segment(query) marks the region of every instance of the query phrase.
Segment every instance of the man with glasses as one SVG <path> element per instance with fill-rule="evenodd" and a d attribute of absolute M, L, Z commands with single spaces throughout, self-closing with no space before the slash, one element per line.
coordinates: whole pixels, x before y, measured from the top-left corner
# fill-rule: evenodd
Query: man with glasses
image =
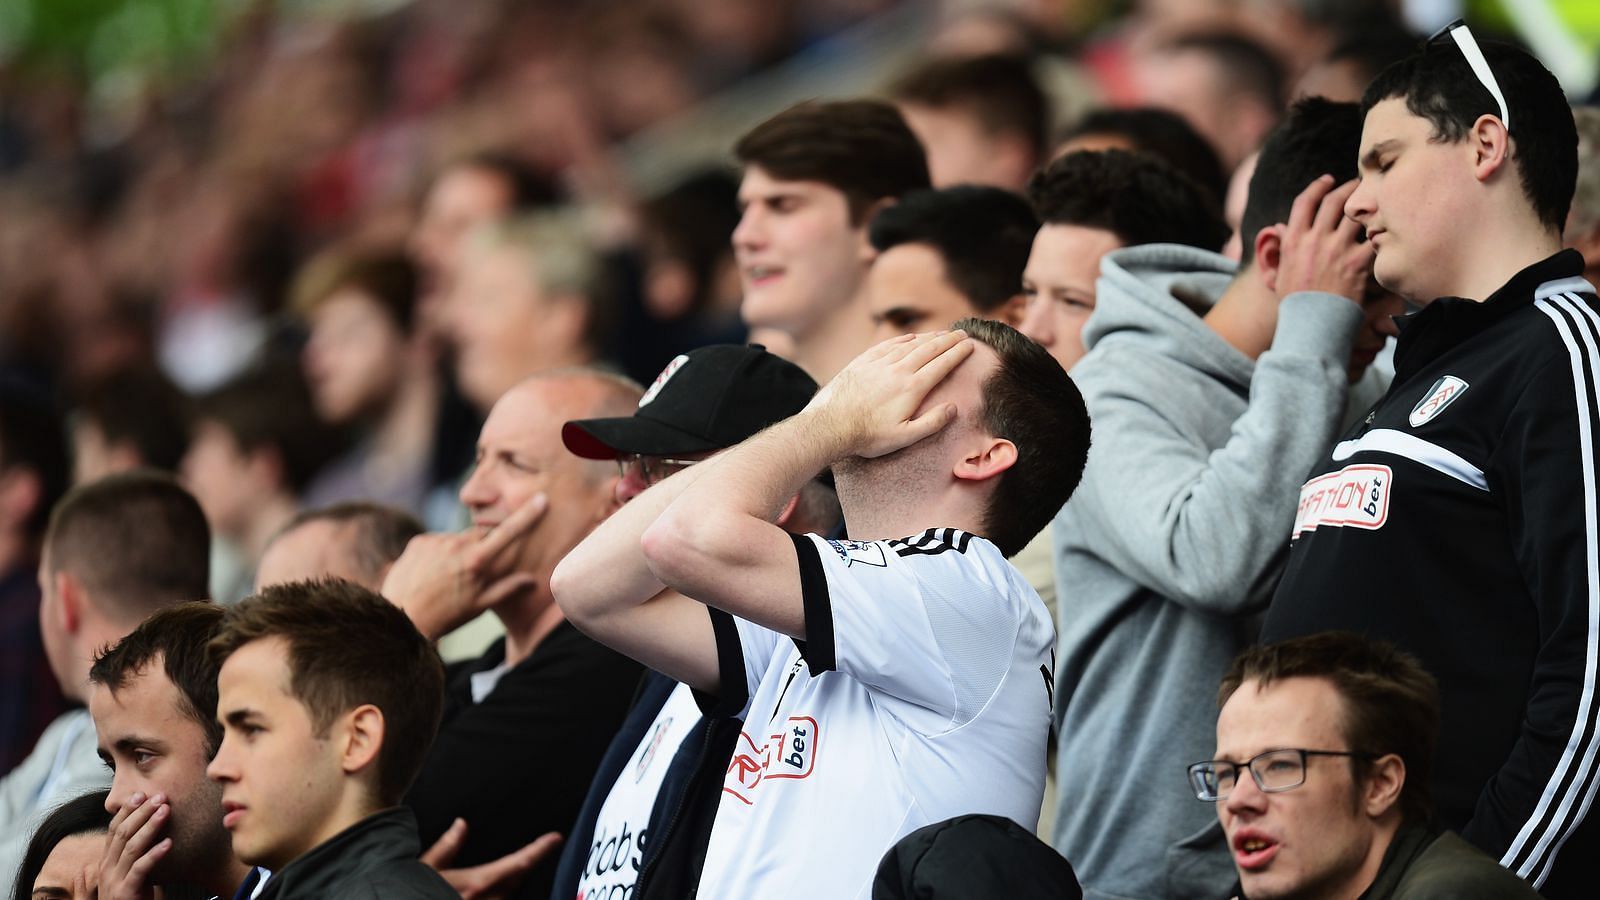
<path fill-rule="evenodd" d="M 625 723 L 608 749 L 577 820 L 568 834 L 552 900 L 586 897 L 679 898 L 692 894 L 698 879 L 724 775 L 743 722 L 739 718 L 702 716 L 690 688 L 660 673 L 649 672 Z M 573 454 L 590 459 L 615 459 L 622 471 L 616 498 L 624 504 L 657 482 L 804 409 L 818 388 L 814 380 L 797 366 L 757 346 L 714 345 L 677 357 L 659 376 L 632 416 L 572 421 L 565 425 L 562 438 Z M 801 488 L 777 523 L 792 534 L 836 532 L 841 515 L 833 488 L 815 478 Z"/>
<path fill-rule="evenodd" d="M 561 444 L 562 423 L 577 417 L 620 415 L 633 409 L 642 392 L 632 381 L 592 369 L 567 369 L 537 375 L 510 389 L 494 404 L 479 435 L 474 469 L 459 494 L 472 516 L 473 527 L 459 534 L 426 534 L 413 539 L 385 577 L 383 595 L 402 608 L 424 635 L 433 640 L 489 609 L 503 622 L 507 635 L 479 657 L 449 670 L 440 731 L 405 802 L 416 814 L 423 846 L 433 844 L 459 817 L 468 824 L 454 866 L 473 867 L 521 849 L 549 831 L 565 831 L 575 817 L 602 754 L 625 715 L 642 671 L 636 663 L 589 639 L 570 625 L 550 597 L 550 574 L 559 560 L 617 507 L 615 465 L 572 457 Z M 547 897 L 556 865 L 553 857 L 534 868 L 515 897 Z"/>
<path fill-rule="evenodd" d="M 1425 308 L 1408 318 L 1398 338 L 1394 384 L 1381 401 L 1332 450 L 1301 489 L 1286 572 L 1265 623 L 1264 641 L 1344 628 L 1391 641 L 1419 657 L 1441 684 L 1443 747 L 1433 785 L 1440 820 L 1550 897 L 1593 896 L 1591 858 L 1600 851 L 1600 828 L 1589 813 L 1600 779 L 1600 661 L 1600 462 L 1596 458 L 1600 408 L 1600 307 L 1578 252 L 1561 249 L 1561 233 L 1576 182 L 1576 137 L 1572 113 L 1555 78 L 1527 53 L 1498 43 L 1480 45 L 1459 25 L 1377 77 L 1363 98 L 1364 124 L 1359 157 L 1361 184 L 1345 203 L 1345 214 L 1365 227 L 1379 283 Z"/>
<path fill-rule="evenodd" d="M 1189 765 L 1190 782 L 1200 800 L 1214 802 L 1239 875 L 1243 895 L 1252 898 L 1361 898 L 1365 900 L 1444 898 L 1491 900 L 1538 897 L 1534 891 L 1456 835 L 1430 825 L 1429 777 L 1438 731 L 1438 692 L 1433 678 L 1408 654 L 1351 633 L 1337 631 L 1253 648 L 1236 657 L 1220 686 L 1215 759 Z"/>

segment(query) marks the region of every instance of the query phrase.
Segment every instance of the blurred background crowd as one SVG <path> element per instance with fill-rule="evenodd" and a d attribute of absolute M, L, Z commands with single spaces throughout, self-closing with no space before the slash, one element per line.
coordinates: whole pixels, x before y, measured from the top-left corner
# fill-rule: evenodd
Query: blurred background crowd
<path fill-rule="evenodd" d="M 1580 101 L 1594 89 L 1600 16 L 1596 3 L 1468 3 L 1426 0 L 478 0 L 7 0 L 0 4 L 0 370 L 69 411 L 75 480 L 144 464 L 179 472 L 204 505 L 222 546 L 213 595 L 224 601 L 246 594 L 260 547 L 299 507 L 362 497 L 398 504 L 440 529 L 460 522 L 454 496 L 483 413 L 506 387 L 540 367 L 606 361 L 646 384 L 673 355 L 707 343 L 745 338 L 729 238 L 739 219 L 730 143 L 748 127 L 801 98 L 895 96 L 928 147 L 935 184 L 983 180 L 1013 189 L 1070 134 L 1079 147 L 1131 142 L 1080 125 L 1096 109 L 1151 106 L 1178 112 L 1210 146 L 1188 154 L 1192 174 L 1219 193 L 1293 98 L 1307 91 L 1352 100 L 1373 73 L 1452 17 L 1532 47 Z M 914 73 L 939 59 L 980 58 L 997 62 L 999 84 L 1020 69 L 1034 91 L 1001 88 L 1016 102 L 944 101 L 937 78 Z"/>

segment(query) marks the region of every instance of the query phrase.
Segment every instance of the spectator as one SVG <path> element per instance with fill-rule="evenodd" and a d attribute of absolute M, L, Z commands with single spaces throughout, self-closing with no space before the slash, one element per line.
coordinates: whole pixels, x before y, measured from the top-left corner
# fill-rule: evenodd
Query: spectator
<path fill-rule="evenodd" d="M 922 827 L 895 844 L 879 866 L 872 887 L 872 900 L 941 900 L 982 896 L 1001 896 L 1015 900 L 1080 900 L 1083 896 L 1069 863 L 1030 831 L 1010 820 L 990 815 L 968 815 Z"/>
<path fill-rule="evenodd" d="M 271 362 L 247 373 L 196 401 L 192 440 L 180 467 L 184 482 L 200 503 L 218 540 L 213 554 L 212 593 L 220 603 L 235 602 L 250 593 L 256 565 L 269 539 L 296 513 L 299 496 L 331 449 L 331 434 L 316 417 L 306 385 L 296 368 Z"/>
<path fill-rule="evenodd" d="M 739 317 L 739 275 L 730 240 L 739 220 L 738 179 L 720 167 L 696 173 L 646 201 L 639 212 L 641 234 L 639 240 L 641 310 L 624 318 L 615 346 L 625 374 L 647 382 L 677 355 L 708 344 L 743 342 L 747 332 Z"/>
<path fill-rule="evenodd" d="M 1213 723 L 1199 695 L 1251 636 L 1281 566 L 1281 545 L 1273 538 L 1292 516 L 1299 473 L 1326 450 L 1341 420 L 1371 254 L 1339 212 L 1354 183 L 1337 188 L 1320 173 L 1352 169 L 1360 129 L 1356 106 L 1310 99 L 1298 106 L 1264 146 L 1245 215 L 1253 256 L 1239 268 L 1215 253 L 1168 245 L 1128 248 L 1105 258 L 1097 312 L 1084 337 L 1089 352 L 1073 370 L 1096 426 L 1096 443 L 1080 489 L 1056 520 L 1054 535 L 1061 630 L 1055 707 L 1059 748 L 1057 768 L 1083 789 L 1060 792 L 1054 845 L 1072 863 L 1088 897 L 1221 896 L 1233 878 L 1215 821 L 1174 782 L 1147 778 L 1149 771 L 1170 771 L 1207 752 Z M 1137 801 L 1142 816 L 1119 814 Z"/>
<path fill-rule="evenodd" d="M 572 552 L 554 574 L 554 593 L 584 628 L 704 693 L 717 715 L 752 710 L 728 770 L 698 889 L 699 896 L 757 895 L 803 883 L 818 897 L 866 894 L 881 857 L 896 841 L 922 825 L 973 811 L 1031 820 L 1043 790 L 1052 628 L 1046 610 L 1003 556 L 1021 550 L 1047 518 L 1042 505 L 1070 494 L 1087 444 L 1088 423 L 1071 379 L 1036 345 L 1002 323 L 967 318 L 958 331 L 886 341 L 856 359 L 801 413 L 635 497 Z M 831 463 L 852 541 L 789 535 L 771 523 L 790 497 Z M 847 820 L 828 813 L 849 806 Z"/>
<path fill-rule="evenodd" d="M 427 190 L 417 222 L 410 238 L 409 249 L 421 275 L 417 309 L 417 324 L 425 331 L 439 332 L 444 305 L 454 286 L 470 233 L 482 226 L 556 202 L 556 190 L 525 164 L 515 158 L 501 154 L 486 152 L 466 156 L 445 166 Z"/>
<path fill-rule="evenodd" d="M 1225 32 L 1202 32 L 1181 37 L 1162 46 L 1140 65 L 1138 77 L 1146 104 L 1169 109 L 1182 115 L 1216 150 L 1224 171 L 1230 172 L 1250 153 L 1256 150 L 1284 113 L 1287 87 L 1283 65 L 1265 47 L 1243 35 Z"/>
<path fill-rule="evenodd" d="M 72 900 L 94 900 L 97 896 L 97 874 L 111 816 L 104 811 L 105 791 L 95 791 L 62 803 L 43 820 L 30 839 L 10 896 L 18 900 L 29 898 Z"/>
<path fill-rule="evenodd" d="M 1182 116 L 1164 108 L 1140 107 L 1121 109 L 1106 108 L 1090 111 L 1060 138 L 1054 157 L 1059 158 L 1079 150 L 1100 150 L 1119 149 L 1145 153 L 1159 158 L 1175 169 L 1188 176 L 1219 200 L 1224 196 L 1227 176 L 1213 146 Z"/>
<path fill-rule="evenodd" d="M 419 770 L 439 722 L 444 675 L 436 653 L 403 613 L 375 593 L 338 579 L 273 586 L 227 610 L 222 627 L 210 646 L 219 662 L 217 716 L 224 725 L 223 740 L 206 774 L 222 786 L 223 826 L 231 833 L 234 853 L 244 862 L 272 870 L 259 900 L 361 895 L 456 900 L 460 895 L 432 869 L 420 863 L 415 819 L 399 802 Z"/>
<path fill-rule="evenodd" d="M 216 897 L 233 897 L 248 877 L 259 881 L 260 875 L 236 858 L 220 817 L 222 788 L 206 778 L 205 769 L 221 742 L 222 728 L 216 717 L 216 666 L 208 659 L 207 644 L 216 635 L 223 616 L 222 608 L 211 602 L 184 602 L 155 612 L 114 645 L 101 650 L 89 671 L 88 708 L 93 720 L 99 755 L 113 774 L 111 789 L 103 801 L 117 854 L 108 857 L 99 868 L 100 890 L 113 897 L 148 895 L 155 886 L 193 885 Z"/>
<path fill-rule="evenodd" d="M 1197 184 L 1159 160 L 1112 149 L 1101 152 L 1080 151 L 1057 159 L 1032 178 L 1028 193 L 1041 226 L 1034 239 L 1021 284 L 1025 303 L 1019 331 L 1044 346 L 1064 369 L 1070 370 L 1084 354 L 1083 326 L 1096 305 L 1096 283 L 1104 255 L 1121 247 L 1152 243 L 1174 243 L 1214 251 L 1226 241 L 1227 231 L 1213 200 Z"/>
<path fill-rule="evenodd" d="M 0 775 L 7 772 L 24 759 L 49 724 L 67 710 L 67 701 L 56 685 L 41 637 L 39 555 L 50 512 L 67 488 L 69 464 L 62 421 L 43 398 L 16 381 L 0 380 L 0 674 Z"/>
<path fill-rule="evenodd" d="M 1420 41 L 1398 23 L 1383 18 L 1368 24 L 1367 28 L 1341 38 L 1323 59 L 1314 63 L 1301 77 L 1295 91 L 1296 96 L 1322 96 L 1338 102 L 1359 102 L 1367 86 L 1388 66 L 1412 54 Z"/>
<path fill-rule="evenodd" d="M 1579 251 L 1583 255 L 1585 266 L 1584 277 L 1591 285 L 1600 280 L 1600 107 L 1583 106 L 1572 109 L 1578 136 L 1578 170 L 1572 204 L 1565 225 L 1563 237 L 1566 245 Z"/>
<path fill-rule="evenodd" d="M 694 893 L 728 761 L 740 731 L 740 719 L 701 716 L 689 686 L 650 671 L 626 720 L 606 752 L 562 854 L 552 898 L 615 896 L 677 898 Z M 814 381 L 796 366 L 760 348 L 725 345 L 699 349 L 681 357 L 660 374 L 653 396 L 630 416 L 572 421 L 563 426 L 563 442 L 578 457 L 616 460 L 626 473 L 618 485 L 618 499 L 625 503 L 664 478 L 801 410 L 818 389 Z M 839 524 L 838 501 L 832 490 L 815 478 L 802 487 L 778 520 L 791 533 L 832 533 Z"/>
<path fill-rule="evenodd" d="M 478 462 L 460 497 L 473 516 L 473 528 L 460 534 L 432 534 L 413 539 L 385 578 L 383 594 L 403 608 L 425 635 L 434 640 L 488 608 L 503 623 L 507 634 L 480 656 L 451 669 L 441 730 L 405 803 L 415 811 L 423 841 L 435 841 L 460 816 L 470 828 L 456 862 L 472 867 L 517 850 L 545 833 L 566 829 L 573 821 L 606 746 L 622 721 L 641 674 L 637 664 L 581 634 L 552 602 L 549 580 L 556 563 L 617 506 L 615 466 L 572 457 L 561 444 L 562 423 L 573 418 L 624 414 L 635 406 L 642 392 L 630 381 L 593 370 L 565 370 L 536 376 L 506 392 L 490 412 L 478 441 Z M 516 897 L 547 897 L 554 875 L 554 859 L 532 872 Z M 528 805 L 505 803 L 507 797 L 528 798 Z"/>
<path fill-rule="evenodd" d="M 878 339 L 949 327 L 954 321 L 971 316 L 995 319 L 1014 326 L 1020 322 L 1022 309 L 1021 276 L 1038 223 L 1025 199 L 999 188 L 968 186 L 912 192 L 874 216 L 868 236 L 877 255 L 863 287 Z"/>
<path fill-rule="evenodd" d="M 71 421 L 73 482 L 80 485 L 109 475 L 140 468 L 175 473 L 187 447 L 189 430 L 186 398 L 160 370 L 150 365 L 117 371 L 93 382 L 80 391 Z"/>
<path fill-rule="evenodd" d="M 297 279 L 294 306 L 310 324 L 310 335 L 302 361 L 313 404 L 323 421 L 356 432 L 356 446 L 323 468 L 306 488 L 303 500 L 310 507 L 343 501 L 365 500 L 397 506 L 419 516 L 434 485 L 434 440 L 443 399 L 434 344 L 416 327 L 417 275 L 411 264 L 397 252 L 333 252 L 312 262 Z"/>
<path fill-rule="evenodd" d="M 71 490 L 54 509 L 44 540 L 39 572 L 41 628 L 56 683 L 67 698 L 85 701 L 93 654 L 123 637 L 152 612 L 179 602 L 204 598 L 207 592 L 209 531 L 197 501 L 168 477 L 142 471 L 113 476 Z M 24 847 L 23 838 L 34 816 L 66 798 L 107 785 L 109 778 L 97 754 L 93 725 L 88 711 L 76 709 L 63 713 L 43 734 L 30 755 L 0 782 L 0 866 L 0 883 L 9 882 L 16 873 Z"/>
<path fill-rule="evenodd" d="M 1221 681 L 1215 759 L 1189 765 L 1189 777 L 1199 799 L 1214 802 L 1246 896 L 1358 896 L 1367 900 L 1418 900 L 1429 896 L 1535 900 L 1537 893 L 1457 835 L 1432 825 L 1429 780 L 1438 735 L 1439 707 L 1437 684 L 1415 659 L 1388 645 L 1346 632 L 1332 632 L 1250 649 L 1237 657 Z"/>
<path fill-rule="evenodd" d="M 1586 493 L 1596 465 L 1591 435 L 1593 318 L 1600 309 L 1579 253 L 1560 249 L 1578 167 L 1573 116 L 1556 79 L 1529 54 L 1502 44 L 1479 46 L 1461 25 L 1377 78 L 1362 100 L 1361 186 L 1346 202 L 1346 214 L 1366 228 L 1378 282 L 1426 309 L 1413 317 L 1397 343 L 1394 384 L 1364 420 L 1311 469 L 1292 528 L 1287 570 L 1263 630 L 1271 641 L 1328 630 L 1353 630 L 1389 641 L 1416 655 L 1440 681 L 1442 755 L 1433 780 L 1439 819 L 1551 898 L 1589 896 L 1600 825 L 1587 811 L 1589 786 L 1579 761 L 1594 758 L 1594 615 L 1600 599 L 1592 565 L 1600 523 Z"/>
<path fill-rule="evenodd" d="M 1009 55 L 990 55 L 967 58 L 934 58 L 905 73 L 888 91 L 926 151 L 932 185 L 943 188 L 961 184 L 985 185 L 1019 192 L 1042 160 L 1051 116 L 1049 101 L 1025 58 Z"/>
<path fill-rule="evenodd" d="M 866 236 L 871 216 L 908 191 L 929 186 L 923 149 L 895 108 L 875 100 L 799 104 L 762 123 L 739 140 L 734 151 L 745 169 L 738 198 L 744 212 L 732 240 L 745 293 L 740 313 L 752 330 L 770 328 L 784 333 L 794 342 L 790 358 L 823 384 L 871 342 L 871 324 L 860 289 L 874 254 Z"/>
<path fill-rule="evenodd" d="M 584 233 L 576 211 L 544 212 L 484 227 L 473 233 L 462 260 L 460 276 L 450 302 L 450 333 L 455 345 L 456 378 L 468 402 L 485 412 L 507 391 L 531 374 L 563 367 L 585 365 L 597 360 L 611 325 L 610 299 L 601 282 L 600 261 Z"/>
<path fill-rule="evenodd" d="M 299 512 L 269 542 L 257 567 L 255 591 L 270 585 L 328 577 L 342 578 L 376 591 L 380 590 L 387 572 L 411 539 L 424 531 L 422 524 L 405 511 L 372 503 L 350 502 Z"/>

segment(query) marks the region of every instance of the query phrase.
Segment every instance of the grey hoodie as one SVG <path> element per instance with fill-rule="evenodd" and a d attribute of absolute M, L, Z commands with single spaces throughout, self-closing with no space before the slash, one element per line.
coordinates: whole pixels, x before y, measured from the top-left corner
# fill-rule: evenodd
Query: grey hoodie
<path fill-rule="evenodd" d="M 1197 800 L 1187 784 L 1185 766 L 1214 754 L 1217 686 L 1231 657 L 1253 639 L 1284 562 L 1300 484 L 1334 439 L 1346 402 L 1346 365 L 1362 310 L 1346 298 L 1320 293 L 1295 293 L 1282 302 L 1272 347 L 1254 362 L 1228 344 L 1199 318 L 1233 280 L 1234 263 L 1216 254 L 1178 245 L 1150 245 L 1113 252 L 1103 260 L 1095 310 L 1083 333 L 1089 352 L 1072 370 L 1093 421 L 1093 443 L 1082 484 L 1053 523 L 1060 627 L 1055 715 L 1059 732 L 1057 849 L 1072 863 L 1089 898 L 1225 897 L 1236 876 L 1212 804 Z"/>

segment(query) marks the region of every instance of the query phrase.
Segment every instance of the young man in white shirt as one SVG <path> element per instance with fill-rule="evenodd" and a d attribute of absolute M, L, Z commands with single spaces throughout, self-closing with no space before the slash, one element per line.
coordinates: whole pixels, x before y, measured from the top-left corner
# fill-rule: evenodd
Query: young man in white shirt
<path fill-rule="evenodd" d="M 552 591 L 571 619 L 594 636 L 707 694 L 707 708 L 746 719 L 726 779 L 699 889 L 702 895 L 866 896 L 879 859 L 895 841 L 922 825 L 974 811 L 1033 821 L 1043 788 L 1053 633 L 1044 605 L 1003 557 L 1022 548 L 1075 487 L 1087 449 L 1088 420 L 1076 388 L 1044 350 L 1001 323 L 963 320 L 961 330 L 901 337 L 874 346 L 851 363 L 801 412 L 706 463 L 686 469 L 637 497 L 570 553 L 553 575 Z M 831 464 L 851 541 L 788 535 L 772 523 L 801 485 Z"/>

